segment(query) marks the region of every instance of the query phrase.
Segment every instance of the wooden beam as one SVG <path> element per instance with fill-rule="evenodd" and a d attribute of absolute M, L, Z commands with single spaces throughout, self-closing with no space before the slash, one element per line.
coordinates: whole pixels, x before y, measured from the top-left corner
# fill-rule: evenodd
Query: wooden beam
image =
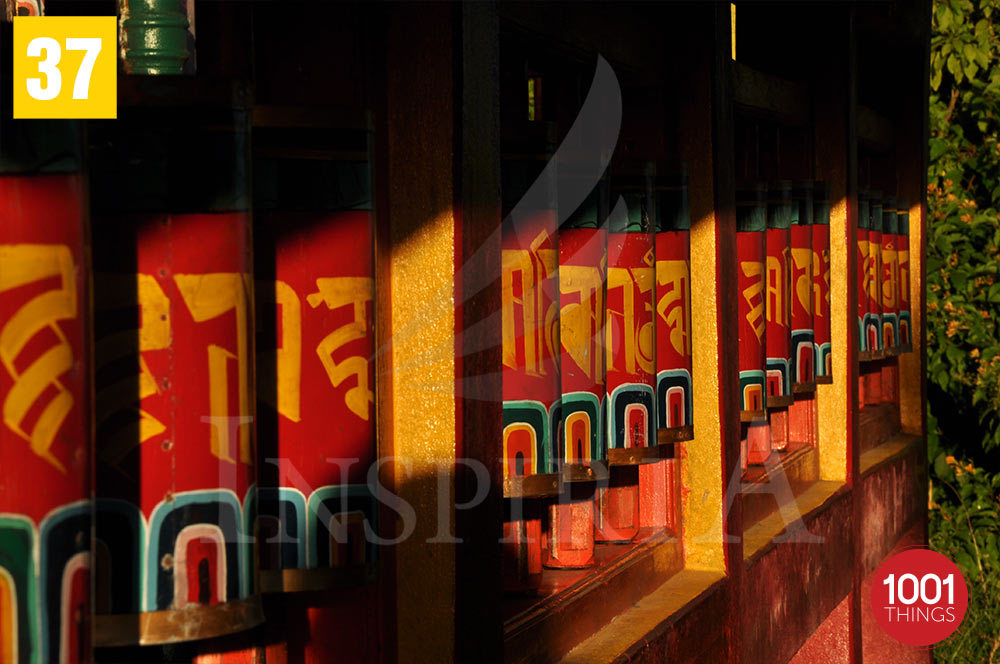
<path fill-rule="evenodd" d="M 736 105 L 752 113 L 763 115 L 793 126 L 806 126 L 810 123 L 809 94 L 808 88 L 804 85 L 786 80 L 757 70 L 735 61 L 731 61 L 733 96 L 733 100 Z"/>

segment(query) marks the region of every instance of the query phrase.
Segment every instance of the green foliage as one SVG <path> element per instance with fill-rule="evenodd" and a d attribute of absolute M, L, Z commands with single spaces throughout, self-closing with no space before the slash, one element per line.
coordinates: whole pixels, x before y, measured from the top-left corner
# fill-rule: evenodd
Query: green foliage
<path fill-rule="evenodd" d="M 1000 37 L 991 17 L 1000 17 L 1000 0 L 935 0 L 931 49 L 930 164 L 928 177 L 927 304 L 928 379 L 944 398 L 933 402 L 949 404 L 955 418 L 975 424 L 950 438 L 978 437 L 982 449 L 1000 448 L 1000 269 L 1000 57 Z"/>
<path fill-rule="evenodd" d="M 933 460 L 929 516 L 930 545 L 955 560 L 963 570 L 969 587 L 969 610 L 956 636 L 934 648 L 936 662 L 1000 662 L 1000 513 L 1000 475 L 950 455 L 988 463 L 1000 454 L 1000 240 L 1000 33 L 993 20 L 1000 17 L 1000 0 L 934 0 L 930 68 L 930 130 L 928 187 L 927 266 L 927 340 L 930 411 L 928 417 L 929 458 Z"/>
<path fill-rule="evenodd" d="M 933 461 L 929 530 L 931 547 L 948 556 L 958 564 L 964 574 L 969 590 L 969 607 L 962 625 L 955 635 L 935 648 L 934 655 L 937 662 L 991 662 L 1000 661 L 1000 571 L 1000 475 L 989 473 L 958 461 L 942 452 Z"/>

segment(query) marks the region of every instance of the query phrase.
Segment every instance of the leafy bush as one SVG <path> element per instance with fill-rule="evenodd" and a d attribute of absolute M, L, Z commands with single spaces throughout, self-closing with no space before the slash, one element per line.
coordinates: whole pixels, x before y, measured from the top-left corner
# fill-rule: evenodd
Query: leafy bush
<path fill-rule="evenodd" d="M 989 474 L 969 463 L 964 464 L 941 452 L 934 461 L 934 476 L 931 493 L 930 546 L 955 560 L 965 575 L 969 591 L 969 608 L 962 625 L 955 635 L 935 648 L 935 660 L 939 662 L 1000 662 L 1000 592 L 1000 502 L 1000 474 Z"/>
<path fill-rule="evenodd" d="M 987 471 L 1000 459 L 1000 207 L 1000 36 L 993 20 L 1000 17 L 1000 0 L 934 0 L 930 71 L 930 158 L 928 178 L 927 276 L 928 446 L 933 465 L 929 511 L 930 545 L 958 562 L 969 584 L 969 608 L 963 625 L 952 638 L 934 648 L 936 662 L 1000 662 L 1000 508 L 1000 473 Z"/>
<path fill-rule="evenodd" d="M 969 453 L 1000 448 L 1000 248 L 1000 67 L 996 66 L 1000 52 L 1000 39 L 992 19 L 1000 16 L 1000 0 L 939 0 L 935 1 L 931 53 L 930 140 L 930 165 L 928 177 L 927 310 L 928 376 L 931 386 L 932 407 L 941 418 L 946 438 L 965 441 L 971 437 L 974 447 Z"/>

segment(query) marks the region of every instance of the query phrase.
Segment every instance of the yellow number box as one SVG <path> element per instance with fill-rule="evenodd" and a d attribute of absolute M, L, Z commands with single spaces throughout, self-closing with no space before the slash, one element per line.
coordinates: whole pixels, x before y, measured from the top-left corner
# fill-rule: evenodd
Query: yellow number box
<path fill-rule="evenodd" d="M 13 117 L 18 119 L 41 118 L 117 118 L 117 18 L 113 16 L 89 17 L 42 17 L 14 17 L 13 25 Z"/>

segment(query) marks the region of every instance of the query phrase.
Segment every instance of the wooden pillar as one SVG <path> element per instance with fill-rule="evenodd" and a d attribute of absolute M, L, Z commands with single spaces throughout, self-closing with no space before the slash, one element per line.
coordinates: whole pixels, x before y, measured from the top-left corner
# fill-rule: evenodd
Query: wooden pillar
<path fill-rule="evenodd" d="M 456 459 L 456 327 L 455 294 L 457 231 L 455 209 L 455 29 L 456 7 L 438 4 L 398 4 L 387 9 L 385 66 L 386 204 L 391 312 L 386 326 L 393 359 L 388 369 L 391 394 L 379 408 L 380 433 L 396 457 L 392 480 L 396 494 L 416 511 L 412 533 L 396 546 L 397 662 L 450 661 L 455 658 L 455 548 L 451 542 L 430 542 L 443 527 L 454 533 L 453 467 Z M 446 504 L 443 524 L 437 524 L 438 500 Z M 438 496 L 439 487 L 449 494 Z"/>
<path fill-rule="evenodd" d="M 455 147 L 458 177 L 455 194 L 456 232 L 460 234 L 461 252 L 455 290 L 461 309 L 461 331 L 456 347 L 459 362 L 458 409 L 460 439 L 455 454 L 481 464 L 489 471 L 489 485 L 483 488 L 471 465 L 457 466 L 456 501 L 463 504 L 473 500 L 479 491 L 488 490 L 483 501 L 473 508 L 456 511 L 456 535 L 464 541 L 456 548 L 455 647 L 456 661 L 498 662 L 502 659 L 501 568 L 499 539 L 502 535 L 503 507 L 500 464 L 502 440 L 501 329 L 500 325 L 501 289 L 496 277 L 500 272 L 500 227 L 499 24 L 493 2 L 463 4 L 454 8 L 461 20 L 461 58 L 455 58 L 457 91 L 461 108 L 460 144 Z"/>

